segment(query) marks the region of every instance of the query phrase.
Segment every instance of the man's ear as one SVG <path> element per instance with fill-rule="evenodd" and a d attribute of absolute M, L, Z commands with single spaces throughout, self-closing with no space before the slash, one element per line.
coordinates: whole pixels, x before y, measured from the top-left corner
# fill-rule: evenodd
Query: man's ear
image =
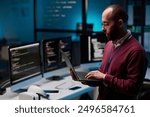
<path fill-rule="evenodd" d="M 121 19 L 119 19 L 118 22 L 119 27 L 123 27 L 124 25 L 124 21 Z"/>

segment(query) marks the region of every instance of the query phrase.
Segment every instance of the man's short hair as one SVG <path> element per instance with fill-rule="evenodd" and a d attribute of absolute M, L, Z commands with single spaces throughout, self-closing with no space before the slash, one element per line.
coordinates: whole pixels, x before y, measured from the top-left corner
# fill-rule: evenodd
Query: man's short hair
<path fill-rule="evenodd" d="M 115 4 L 114 4 L 109 6 L 105 9 L 110 8 L 112 8 L 113 9 L 112 14 L 112 20 L 117 20 L 122 19 L 126 24 L 128 20 L 128 15 L 124 9 L 119 5 Z"/>

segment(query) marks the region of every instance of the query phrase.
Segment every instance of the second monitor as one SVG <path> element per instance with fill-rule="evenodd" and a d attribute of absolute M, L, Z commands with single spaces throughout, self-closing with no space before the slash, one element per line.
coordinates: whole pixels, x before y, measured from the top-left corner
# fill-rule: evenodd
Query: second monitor
<path fill-rule="evenodd" d="M 69 58 L 71 61 L 72 59 L 72 50 L 71 45 L 72 47 L 72 42 L 71 37 L 60 37 L 62 38 L 49 39 L 43 40 L 43 54 L 44 68 L 44 72 L 46 72 L 58 69 L 66 66 L 66 65 L 63 58 L 62 57 L 60 52 L 59 49 L 62 49 L 66 54 Z"/>

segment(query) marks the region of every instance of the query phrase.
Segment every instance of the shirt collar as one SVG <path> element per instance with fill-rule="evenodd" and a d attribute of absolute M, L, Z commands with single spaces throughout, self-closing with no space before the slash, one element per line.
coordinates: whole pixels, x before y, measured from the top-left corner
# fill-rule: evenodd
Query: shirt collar
<path fill-rule="evenodd" d="M 118 40 L 114 43 L 113 43 L 115 47 L 116 48 L 122 45 L 126 40 L 130 39 L 132 35 L 131 36 L 131 31 L 129 30 L 127 30 L 127 34 L 120 39 Z"/>

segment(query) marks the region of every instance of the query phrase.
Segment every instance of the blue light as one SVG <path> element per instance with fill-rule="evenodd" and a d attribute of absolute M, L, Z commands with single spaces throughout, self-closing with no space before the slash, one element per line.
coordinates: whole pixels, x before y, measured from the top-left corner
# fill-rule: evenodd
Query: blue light
<path fill-rule="evenodd" d="M 104 9 L 110 4 L 111 0 L 104 0 L 106 1 L 100 0 L 88 0 L 89 4 L 88 2 L 88 8 L 87 19 L 87 23 L 92 24 L 93 24 L 93 31 L 102 31 L 101 20 L 101 15 Z"/>

